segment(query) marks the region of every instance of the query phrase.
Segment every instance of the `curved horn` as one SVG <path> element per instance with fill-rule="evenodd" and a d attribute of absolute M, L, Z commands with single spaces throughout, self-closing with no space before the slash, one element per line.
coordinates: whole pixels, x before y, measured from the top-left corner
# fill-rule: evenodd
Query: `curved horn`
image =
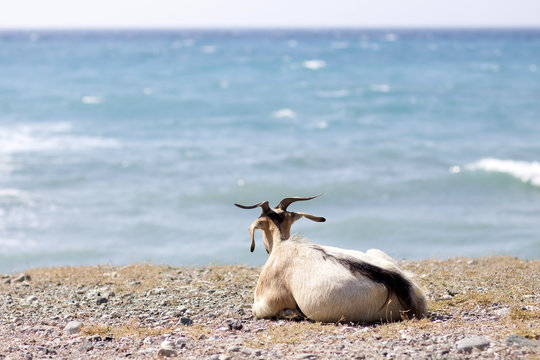
<path fill-rule="evenodd" d="M 260 206 L 265 214 L 266 213 L 270 210 L 270 209 L 268 201 L 264 201 L 254 205 L 248 206 L 242 205 L 235 203 L 234 205 L 240 208 L 245 209 L 253 209 Z"/>
<path fill-rule="evenodd" d="M 311 197 L 296 197 L 286 198 L 282 200 L 281 201 L 277 206 L 276 208 L 278 208 L 285 211 L 290 204 L 296 201 L 301 201 L 310 200 L 320 196 L 323 194 L 319 194 Z"/>

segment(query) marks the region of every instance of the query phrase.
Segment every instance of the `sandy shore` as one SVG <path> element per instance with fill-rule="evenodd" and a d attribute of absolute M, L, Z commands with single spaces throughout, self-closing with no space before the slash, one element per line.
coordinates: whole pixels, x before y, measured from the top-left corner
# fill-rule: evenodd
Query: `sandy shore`
<path fill-rule="evenodd" d="M 417 281 L 426 291 L 430 302 L 428 319 L 384 324 L 323 324 L 311 322 L 256 320 L 251 317 L 252 294 L 260 268 L 241 266 L 212 266 L 189 268 L 139 264 L 122 267 L 100 266 L 31 269 L 22 274 L 2 275 L 0 281 L 0 359 L 77 358 L 110 359 L 126 358 L 143 359 L 169 356 L 187 359 L 241 359 L 245 358 L 332 359 L 478 358 L 497 359 L 540 358 L 540 261 L 527 261 L 509 257 L 490 257 L 477 259 L 457 258 L 443 261 L 431 260 L 401 263 L 404 268 L 418 275 Z"/>

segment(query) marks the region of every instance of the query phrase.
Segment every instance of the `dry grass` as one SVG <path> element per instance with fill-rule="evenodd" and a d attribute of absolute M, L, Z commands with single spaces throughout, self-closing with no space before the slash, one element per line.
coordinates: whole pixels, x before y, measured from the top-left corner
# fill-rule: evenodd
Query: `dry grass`
<path fill-rule="evenodd" d="M 115 338 L 132 337 L 143 338 L 149 336 L 158 336 L 172 333 L 172 328 L 149 328 L 131 323 L 119 326 L 97 325 L 92 325 L 83 327 L 81 334 L 85 336 L 92 336 L 97 335 L 103 337 L 109 336 Z"/>
<path fill-rule="evenodd" d="M 109 285 L 120 292 L 127 289 L 128 282 L 137 282 L 139 283 L 136 289 L 129 289 L 129 291 L 144 292 L 159 286 L 163 286 L 163 282 L 165 275 L 169 275 L 171 267 L 167 266 L 159 266 L 147 264 L 134 264 L 126 266 L 119 267 L 104 265 L 95 266 L 63 267 L 58 267 L 43 269 L 33 269 L 26 272 L 31 275 L 33 284 L 39 285 L 42 284 L 47 285 L 51 283 L 60 283 L 64 285 L 68 285 L 73 288 L 84 287 L 101 287 Z"/>
<path fill-rule="evenodd" d="M 437 334 L 460 329 L 465 332 L 481 332 L 488 328 L 491 337 L 500 338 L 513 334 L 533 339 L 540 339 L 540 260 L 528 261 L 506 256 L 476 259 L 458 258 L 440 261 L 433 259 L 415 262 L 402 262 L 402 267 L 416 274 L 419 285 L 424 288 L 429 299 L 430 319 L 375 325 L 370 332 L 383 338 L 392 339 L 399 338 L 405 330 Z M 196 292 L 182 291 L 183 298 L 209 296 L 208 289 L 227 297 L 236 296 L 237 305 L 243 306 L 251 302 L 253 288 L 257 280 L 259 269 L 245 266 L 208 266 L 200 268 L 178 268 L 145 264 L 136 264 L 122 267 L 102 266 L 64 267 L 29 270 L 33 286 L 45 287 L 59 283 L 75 288 L 87 288 L 109 286 L 119 295 L 126 292 L 141 293 L 156 288 L 181 288 L 201 290 Z M 333 324 L 323 324 L 304 321 L 272 325 L 265 330 L 258 333 L 249 341 L 252 347 L 265 347 L 269 344 L 289 344 L 307 341 L 311 338 L 340 330 L 340 326 Z M 121 336 L 154 336 L 170 332 L 170 328 L 145 328 L 131 323 L 117 327 L 111 327 L 96 325 L 85 328 L 85 334 Z M 183 332 L 194 339 L 203 336 L 211 337 L 215 330 L 199 325 L 184 328 Z M 501 316 L 493 316 L 494 311 L 502 309 L 509 310 Z M 355 337 L 364 337 L 360 334 L 348 335 Z M 135 287 L 130 283 L 138 283 Z"/>

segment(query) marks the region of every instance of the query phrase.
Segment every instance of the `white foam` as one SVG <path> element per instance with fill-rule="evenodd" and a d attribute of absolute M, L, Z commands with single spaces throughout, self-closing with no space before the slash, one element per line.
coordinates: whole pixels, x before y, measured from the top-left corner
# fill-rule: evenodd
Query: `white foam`
<path fill-rule="evenodd" d="M 362 41 L 359 45 L 361 49 L 366 50 L 378 51 L 380 47 L 377 43 L 374 43 L 366 41 Z"/>
<path fill-rule="evenodd" d="M 307 60 L 303 62 L 303 67 L 307 69 L 314 70 L 318 70 L 323 68 L 327 65 L 325 61 L 321 60 L 314 59 L 312 60 Z"/>
<path fill-rule="evenodd" d="M 102 98 L 98 96 L 96 96 L 86 95 L 81 98 L 82 103 L 91 105 L 96 104 L 98 104 L 102 102 Z"/>
<path fill-rule="evenodd" d="M 203 53 L 210 54 L 215 53 L 217 49 L 216 46 L 212 45 L 206 45 L 208 46 L 203 46 L 202 49 Z"/>
<path fill-rule="evenodd" d="M 27 197 L 28 193 L 18 189 L 8 188 L 0 188 L 0 197 Z"/>
<path fill-rule="evenodd" d="M 376 92 L 388 93 L 390 90 L 391 89 L 389 85 L 387 84 L 374 84 L 370 86 L 371 91 Z"/>
<path fill-rule="evenodd" d="M 526 183 L 529 183 L 535 186 L 540 186 L 540 162 L 531 162 L 511 160 L 504 160 L 493 158 L 484 158 L 477 162 L 465 166 L 465 169 L 471 171 L 476 171 L 480 170 L 490 172 L 495 172 L 508 174 Z"/>
<path fill-rule="evenodd" d="M 394 42 L 398 40 L 398 39 L 397 35 L 392 33 L 387 33 L 389 34 L 386 34 L 384 38 L 386 40 L 384 41 L 390 42 Z"/>
<path fill-rule="evenodd" d="M 31 248 L 37 248 L 38 244 L 35 240 L 26 240 L 16 239 L 4 238 L 0 238 L 0 246 L 3 248 L 9 248 L 16 249 L 18 250 L 23 249 L 27 250 Z"/>
<path fill-rule="evenodd" d="M 96 148 L 115 148 L 119 147 L 119 143 L 115 140 L 101 137 L 79 136 L 70 134 L 71 124 L 60 122 L 61 123 L 38 124 L 28 124 L 5 128 L 0 127 L 0 154 L 8 154 L 24 152 L 35 152 L 59 150 L 80 150 Z"/>
<path fill-rule="evenodd" d="M 31 194 L 25 191 L 19 189 L 11 188 L 0 188 L 0 203 L 1 203 L 7 200 L 9 201 L 13 201 L 14 200 L 20 202 L 25 203 L 29 205 L 33 205 L 32 197 Z"/>
<path fill-rule="evenodd" d="M 292 119 L 296 118 L 296 114 L 291 109 L 285 108 L 283 109 L 282 109 L 275 111 L 271 114 L 273 118 L 279 118 L 277 119 L 287 118 Z"/>
<path fill-rule="evenodd" d="M 461 167 L 457 165 L 453 166 L 449 168 L 449 173 L 453 174 L 457 174 L 461 172 Z"/>

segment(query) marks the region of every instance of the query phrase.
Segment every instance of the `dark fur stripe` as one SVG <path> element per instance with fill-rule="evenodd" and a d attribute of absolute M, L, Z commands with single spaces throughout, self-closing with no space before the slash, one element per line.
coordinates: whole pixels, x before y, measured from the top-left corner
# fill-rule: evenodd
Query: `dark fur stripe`
<path fill-rule="evenodd" d="M 357 276 L 365 276 L 375 282 L 384 286 L 387 290 L 387 298 L 381 308 L 384 308 L 388 303 L 392 295 L 395 294 L 403 308 L 410 313 L 405 316 L 418 315 L 412 300 L 411 295 L 412 286 L 410 282 L 399 273 L 384 269 L 369 263 L 361 261 L 352 257 L 337 257 L 328 253 L 322 248 L 313 244 L 311 247 L 322 254 L 324 260 L 331 260 L 336 262 L 348 269 L 351 273 Z"/>

